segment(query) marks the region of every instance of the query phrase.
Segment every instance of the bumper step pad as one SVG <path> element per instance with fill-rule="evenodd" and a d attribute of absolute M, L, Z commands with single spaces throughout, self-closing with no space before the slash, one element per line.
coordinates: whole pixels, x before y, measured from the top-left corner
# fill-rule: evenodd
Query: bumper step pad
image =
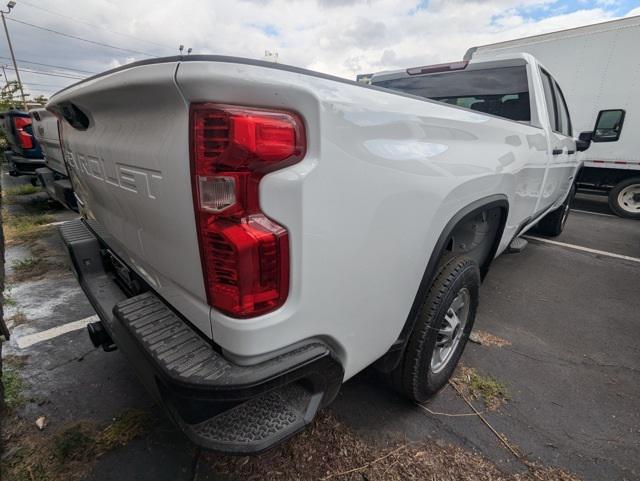
<path fill-rule="evenodd" d="M 295 358 L 296 351 L 282 356 L 273 361 L 249 368 L 230 363 L 159 299 L 152 293 L 145 293 L 118 303 L 114 309 L 115 316 L 123 323 L 172 382 L 194 389 L 218 389 L 222 387 L 236 389 L 239 380 L 252 383 L 249 375 L 268 371 L 268 365 L 277 363 L 279 370 Z M 204 421 L 192 424 L 186 423 L 174 409 L 174 417 L 187 436 L 197 444 L 208 448 L 231 453 L 250 453 L 262 451 L 304 428 L 314 417 L 322 398 L 322 393 L 313 394 L 296 382 L 272 389 L 264 394 L 244 401 Z M 327 348 L 319 344 L 310 348 L 319 355 Z M 309 354 L 309 345 L 304 351 Z"/>
<path fill-rule="evenodd" d="M 197 439 L 199 444 L 210 448 L 227 452 L 247 452 L 248 448 L 252 451 L 258 452 L 263 450 L 299 431 L 312 419 L 318 406 L 312 402 L 312 395 L 300 386 L 291 385 L 285 388 L 271 392 L 263 396 L 250 400 L 199 424 L 182 426 L 186 434 L 192 439 Z"/>

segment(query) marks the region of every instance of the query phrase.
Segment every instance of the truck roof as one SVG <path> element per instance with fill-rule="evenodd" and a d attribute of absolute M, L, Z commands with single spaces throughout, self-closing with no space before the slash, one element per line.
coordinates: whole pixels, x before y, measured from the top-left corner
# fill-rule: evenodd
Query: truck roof
<path fill-rule="evenodd" d="M 372 83 L 416 75 L 421 75 L 452 72 L 460 70 L 473 70 L 494 67 L 493 63 L 498 63 L 502 66 L 515 66 L 535 62 L 534 58 L 530 55 L 526 53 L 511 53 L 501 55 L 499 54 L 488 56 L 481 59 L 474 59 L 445 63 L 420 66 L 402 69 L 383 71 L 367 75 L 366 82 Z"/>

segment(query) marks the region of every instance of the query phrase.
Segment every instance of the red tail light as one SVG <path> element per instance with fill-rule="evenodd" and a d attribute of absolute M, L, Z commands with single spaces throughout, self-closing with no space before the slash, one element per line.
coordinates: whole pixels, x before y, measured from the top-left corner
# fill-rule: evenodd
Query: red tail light
<path fill-rule="evenodd" d="M 233 317 L 245 318 L 260 315 L 282 306 L 287 297 L 289 285 L 289 245 L 287 229 L 262 214 L 259 201 L 259 184 L 262 177 L 268 173 L 296 163 L 303 158 L 306 150 L 304 128 L 301 118 L 294 113 L 205 103 L 190 105 L 191 163 L 194 201 L 200 248 L 209 305 Z"/>
<path fill-rule="evenodd" d="M 14 117 L 14 123 L 17 134 L 17 137 L 21 147 L 24 149 L 29 149 L 33 148 L 33 136 L 24 130 L 26 127 L 31 125 L 32 123 L 30 118 L 20 117 Z"/>

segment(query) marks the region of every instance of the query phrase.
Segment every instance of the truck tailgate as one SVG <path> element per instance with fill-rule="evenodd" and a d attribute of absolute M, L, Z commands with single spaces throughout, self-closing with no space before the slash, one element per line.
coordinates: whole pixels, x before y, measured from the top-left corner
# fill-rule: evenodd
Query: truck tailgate
<path fill-rule="evenodd" d="M 53 114 L 43 109 L 39 109 L 36 111 L 31 111 L 31 116 L 33 123 L 33 130 L 36 138 L 40 144 L 44 154 L 47 166 L 52 169 L 64 175 L 68 175 L 64 162 L 60 144 L 58 128 L 58 120 Z"/>
<path fill-rule="evenodd" d="M 188 109 L 174 82 L 177 62 L 169 61 L 162 63 L 135 65 L 81 83 L 55 95 L 46 107 L 63 115 L 67 120 L 61 122 L 61 136 L 71 178 L 84 215 L 98 223 L 104 239 L 112 250 L 139 274 L 159 293 L 207 335 L 212 335 L 202 276 L 191 190 L 188 133 Z"/>

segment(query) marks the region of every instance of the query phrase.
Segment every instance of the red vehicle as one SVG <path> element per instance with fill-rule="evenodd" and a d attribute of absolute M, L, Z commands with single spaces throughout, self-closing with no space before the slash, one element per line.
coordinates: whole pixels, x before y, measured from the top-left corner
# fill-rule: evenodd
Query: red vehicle
<path fill-rule="evenodd" d="M 4 131 L 9 145 L 9 150 L 5 151 L 5 158 L 9 164 L 9 172 L 11 176 L 28 175 L 35 175 L 38 168 L 44 167 L 45 163 L 40 145 L 33 134 L 33 127 L 31 118 L 29 114 L 25 112 L 15 110 L 11 110 L 6 112 L 0 113 L 0 125 Z"/>

